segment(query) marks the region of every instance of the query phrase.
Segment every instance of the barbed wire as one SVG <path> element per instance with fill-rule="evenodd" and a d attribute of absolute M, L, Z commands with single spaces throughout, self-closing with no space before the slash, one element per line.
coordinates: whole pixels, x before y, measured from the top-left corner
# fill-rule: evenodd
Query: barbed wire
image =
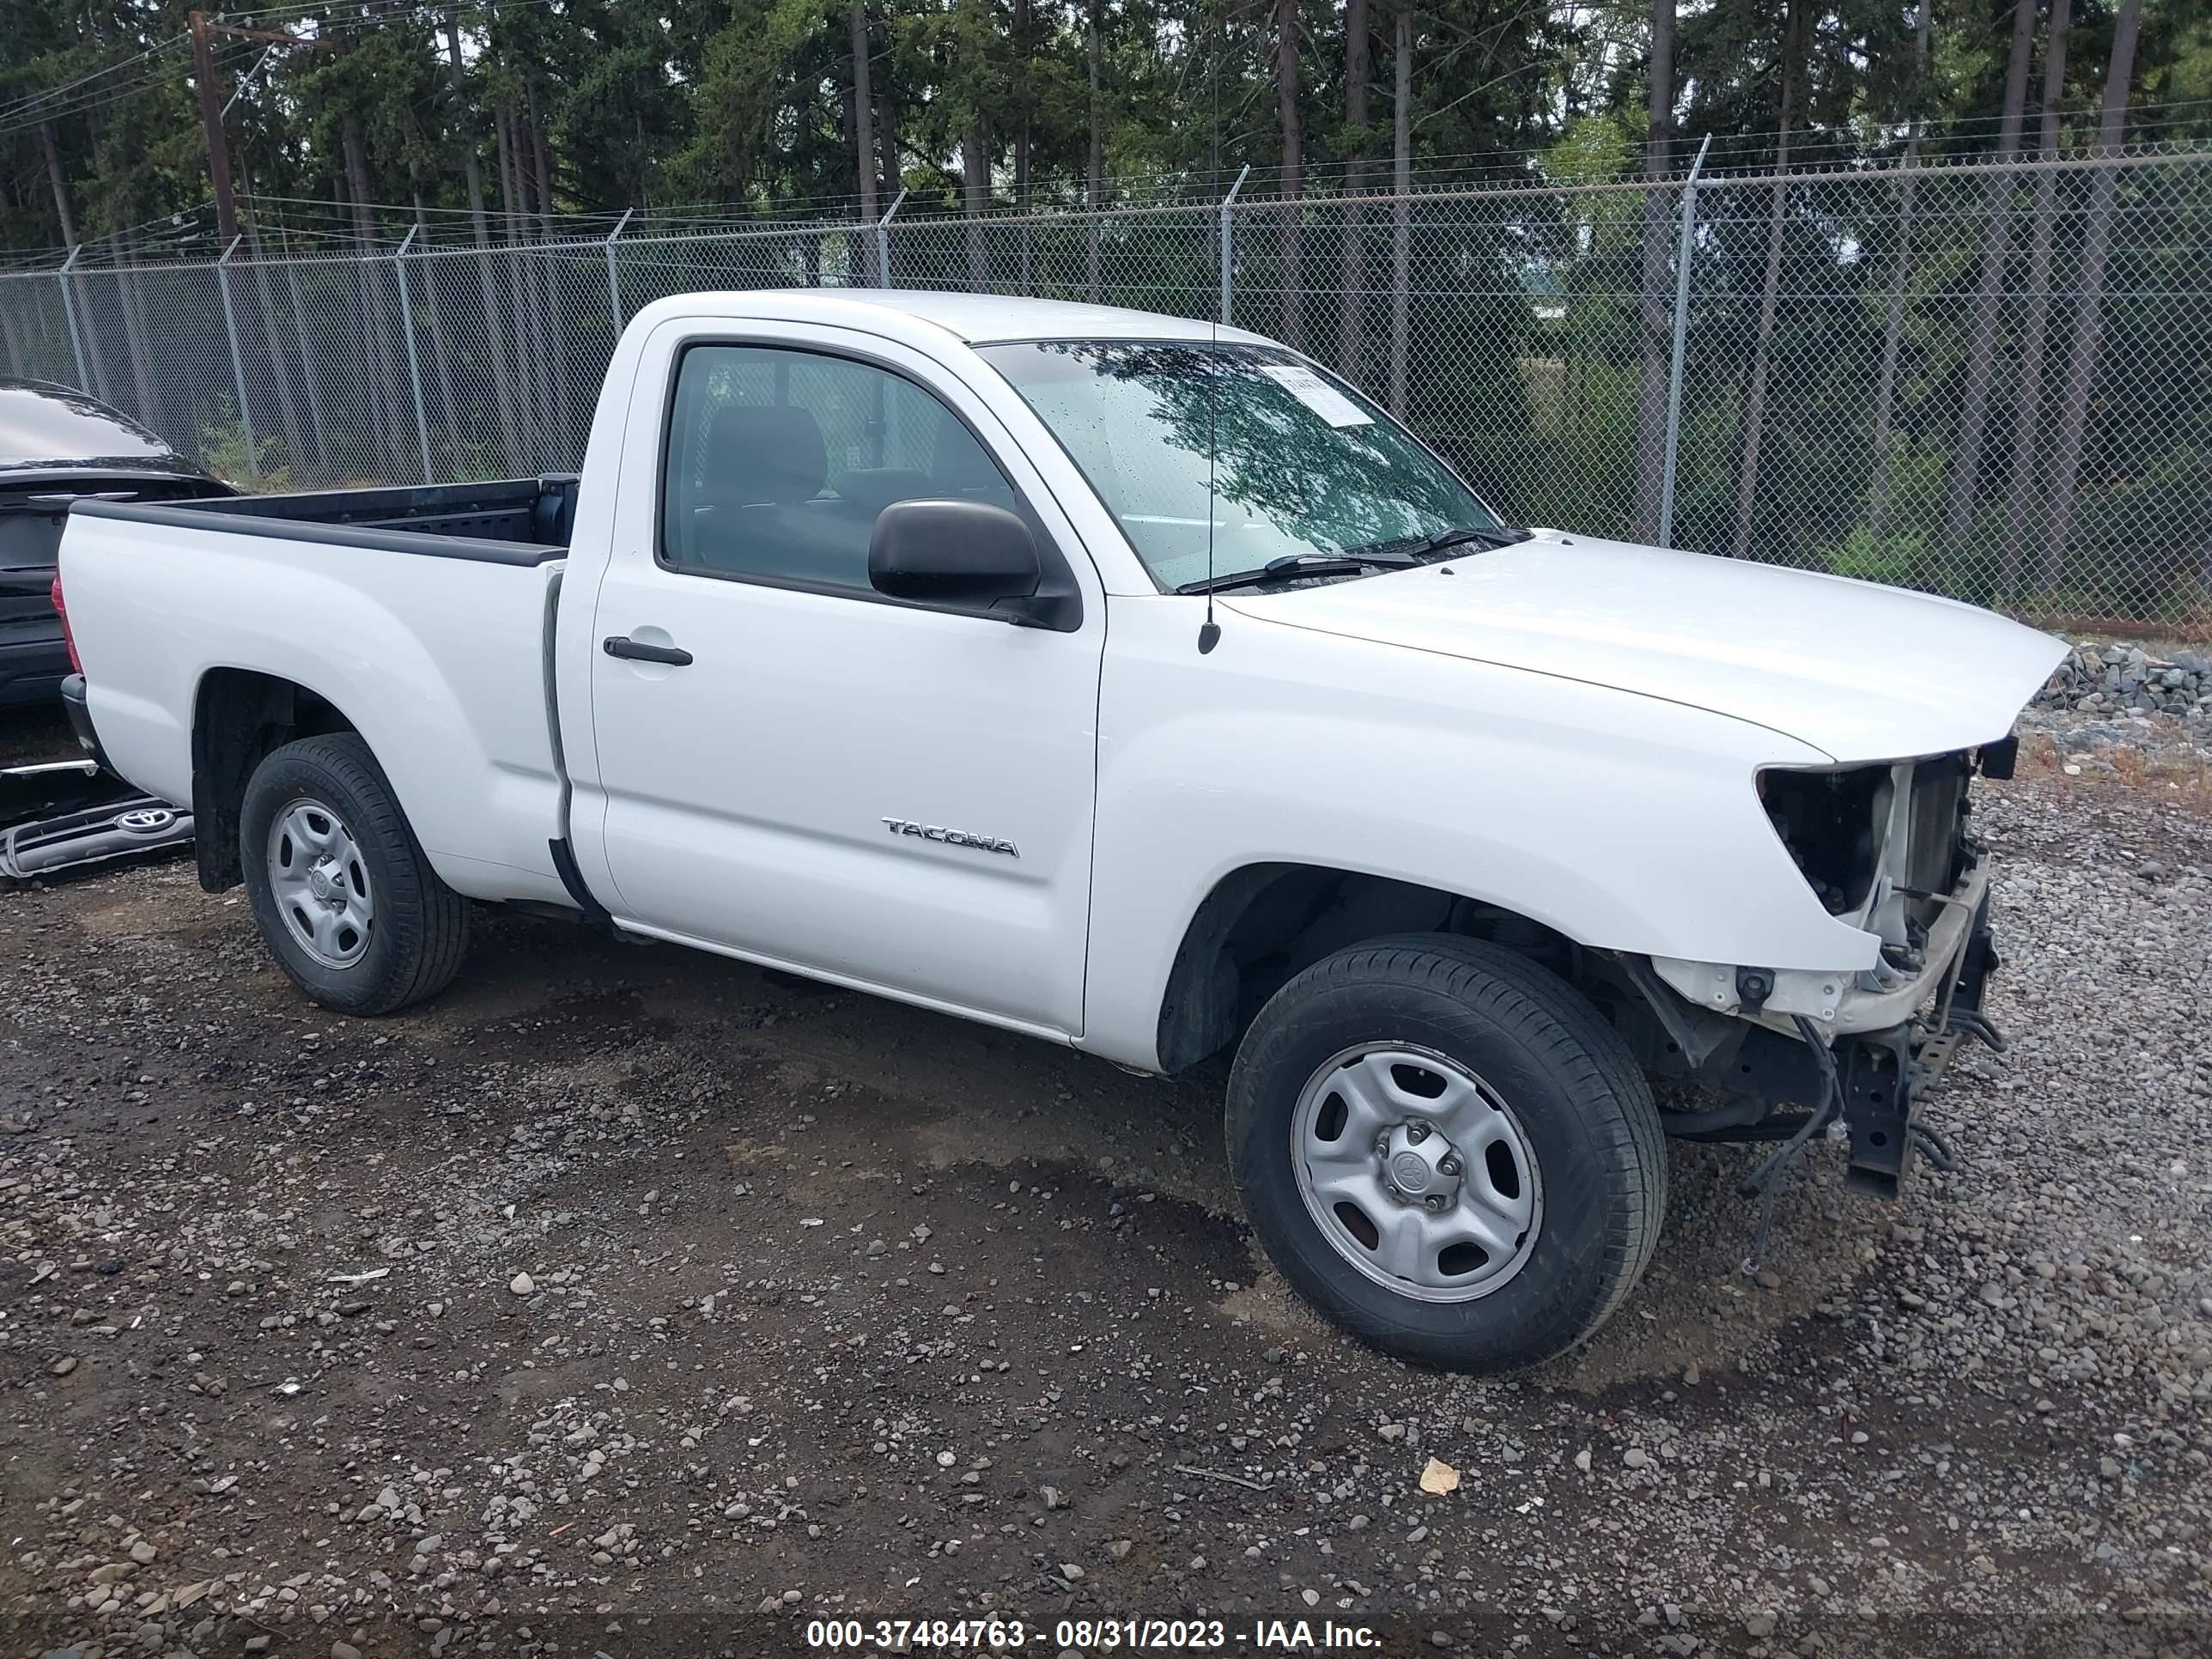
<path fill-rule="evenodd" d="M 784 235 L 865 225 L 857 196 L 823 195 L 751 204 L 683 203 L 549 214 L 487 205 L 482 216 L 488 241 L 499 247 L 599 243 L 620 227 L 624 241 Z M 1585 178 L 1538 165 L 1553 153 L 1527 150 L 1511 157 L 1428 157 L 1411 170 L 1403 198 L 1388 162 L 1371 165 L 1357 179 L 1311 173 L 1297 201 L 1313 208 L 1346 199 L 1378 206 L 1407 198 L 1582 196 L 1680 187 L 1686 168 L 1650 178 L 1631 170 L 1632 155 L 1605 177 Z M 428 251 L 474 246 L 477 215 L 469 207 L 374 202 L 362 211 L 333 200 L 269 193 L 240 197 L 240 211 L 264 254 L 301 243 L 326 252 L 389 254 L 414 231 L 411 246 Z M 996 191 L 982 216 L 994 222 L 1044 222 L 1068 216 L 1143 217 L 1217 210 L 1237 180 L 1224 171 L 1115 179 L 1098 210 L 1087 209 L 1080 180 L 1041 181 L 1026 205 Z M 153 256 L 211 259 L 217 255 L 210 204 L 202 203 L 84 243 L 78 268 L 94 269 L 155 262 Z M 2108 150 L 2087 144 L 2066 148 L 2052 159 L 2027 152 L 2007 158 L 1984 151 L 1920 156 L 1911 169 L 1920 175 L 2147 163 L 2212 155 L 2212 143 L 2153 140 Z M 1700 177 L 1711 184 L 1901 174 L 1907 170 L 1902 156 L 1857 154 L 1826 160 L 1793 147 L 1785 173 L 1755 155 L 1760 135 L 1737 135 L 1734 141 L 1753 154 L 1740 166 L 1714 166 L 1710 154 Z M 909 193 L 897 211 L 901 222 L 957 222 L 969 217 L 957 184 Z M 0 270 L 43 270 L 69 258 L 69 247 L 49 246 L 0 252 Z M 1281 210 L 1285 198 L 1268 193 L 1267 176 L 1255 168 L 1245 176 L 1239 210 Z M 879 216 L 890 204 L 879 195 L 875 205 Z"/>

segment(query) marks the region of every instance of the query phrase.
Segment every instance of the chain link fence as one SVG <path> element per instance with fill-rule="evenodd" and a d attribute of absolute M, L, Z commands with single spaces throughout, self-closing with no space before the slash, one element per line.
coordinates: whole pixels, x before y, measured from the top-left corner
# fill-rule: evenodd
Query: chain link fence
<path fill-rule="evenodd" d="M 623 321 L 654 299 L 689 290 L 793 286 L 940 288 L 1081 300 L 1230 321 L 1294 343 L 1404 416 L 1510 519 L 1900 582 L 2036 617 L 2202 626 L 2212 600 L 2212 155 L 2155 155 L 1549 186 L 1538 185 L 961 218 L 905 215 L 706 234 L 640 234 L 464 247 L 405 245 L 370 253 L 0 274 L 0 347 L 11 373 L 78 386 L 129 412 L 224 477 L 260 489 L 448 481 L 574 469 L 580 463 L 602 372 Z"/>

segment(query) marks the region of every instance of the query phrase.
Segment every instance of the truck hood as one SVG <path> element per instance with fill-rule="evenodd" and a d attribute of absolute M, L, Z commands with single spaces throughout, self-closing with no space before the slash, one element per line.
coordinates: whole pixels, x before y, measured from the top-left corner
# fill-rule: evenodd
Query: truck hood
<path fill-rule="evenodd" d="M 1847 764 L 1947 752 L 2000 739 L 2065 653 L 2063 642 L 1984 610 L 1923 593 L 1821 574 L 1540 530 L 1530 540 L 1493 550 L 1472 546 L 1441 564 L 1267 594 L 1238 594 L 1218 602 L 1252 618 L 1584 682 L 1709 710 L 1777 730 Z"/>

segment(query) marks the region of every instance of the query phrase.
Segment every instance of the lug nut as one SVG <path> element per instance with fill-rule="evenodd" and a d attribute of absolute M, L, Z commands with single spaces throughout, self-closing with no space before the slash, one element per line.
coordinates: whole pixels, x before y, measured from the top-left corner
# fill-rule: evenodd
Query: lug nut
<path fill-rule="evenodd" d="M 1442 1212 L 1446 1206 L 1446 1200 L 1440 1194 L 1431 1194 L 1424 1200 L 1427 1208 L 1433 1212 Z"/>
<path fill-rule="evenodd" d="M 1459 1160 L 1455 1156 L 1448 1155 L 1439 1161 L 1438 1168 L 1441 1173 L 1447 1176 L 1456 1176 L 1461 1173 L 1462 1166 Z"/>
<path fill-rule="evenodd" d="M 1409 1141 L 1414 1144 L 1419 1144 L 1426 1139 L 1430 1132 L 1429 1126 L 1417 1120 L 1407 1122 L 1406 1127 Z"/>

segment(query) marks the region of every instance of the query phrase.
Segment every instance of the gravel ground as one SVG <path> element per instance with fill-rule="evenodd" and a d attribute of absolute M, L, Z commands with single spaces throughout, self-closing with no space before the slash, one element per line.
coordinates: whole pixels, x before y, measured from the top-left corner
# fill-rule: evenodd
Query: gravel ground
<path fill-rule="evenodd" d="M 1844 1196 L 1832 1147 L 1784 1198 L 1771 1266 L 1741 1274 L 1752 1218 L 1729 1192 L 1752 1152 L 1677 1146 L 1668 1231 L 1640 1291 L 1592 1346 L 1536 1375 L 1489 1384 L 1409 1370 L 1322 1328 L 1288 1296 L 1237 1222 L 1218 1149 L 1218 1073 L 1171 1084 L 1136 1079 L 1054 1048 L 692 954 L 517 918 L 487 919 L 463 981 L 432 1006 L 371 1024 L 315 1011 L 264 961 L 240 896 L 204 896 L 176 862 L 0 898 L 0 1626 L 17 1654 L 792 1652 L 811 1619 L 1022 1619 L 1031 1650 L 1056 1654 L 1058 1620 L 1188 1614 L 1224 1620 L 1227 1650 L 1262 1652 L 1267 1620 L 1370 1629 L 1394 1652 L 2201 1654 L 2211 1614 L 2212 1030 L 2200 1012 L 2212 940 L 2212 817 L 2186 776 L 2073 774 L 2051 742 L 1985 801 L 2008 961 L 1991 1003 L 2011 1051 L 1966 1053 L 1930 1108 L 1960 1156 L 1887 1207 Z M 1456 1491 L 1421 1489 L 1431 1458 L 1460 1472 Z"/>

